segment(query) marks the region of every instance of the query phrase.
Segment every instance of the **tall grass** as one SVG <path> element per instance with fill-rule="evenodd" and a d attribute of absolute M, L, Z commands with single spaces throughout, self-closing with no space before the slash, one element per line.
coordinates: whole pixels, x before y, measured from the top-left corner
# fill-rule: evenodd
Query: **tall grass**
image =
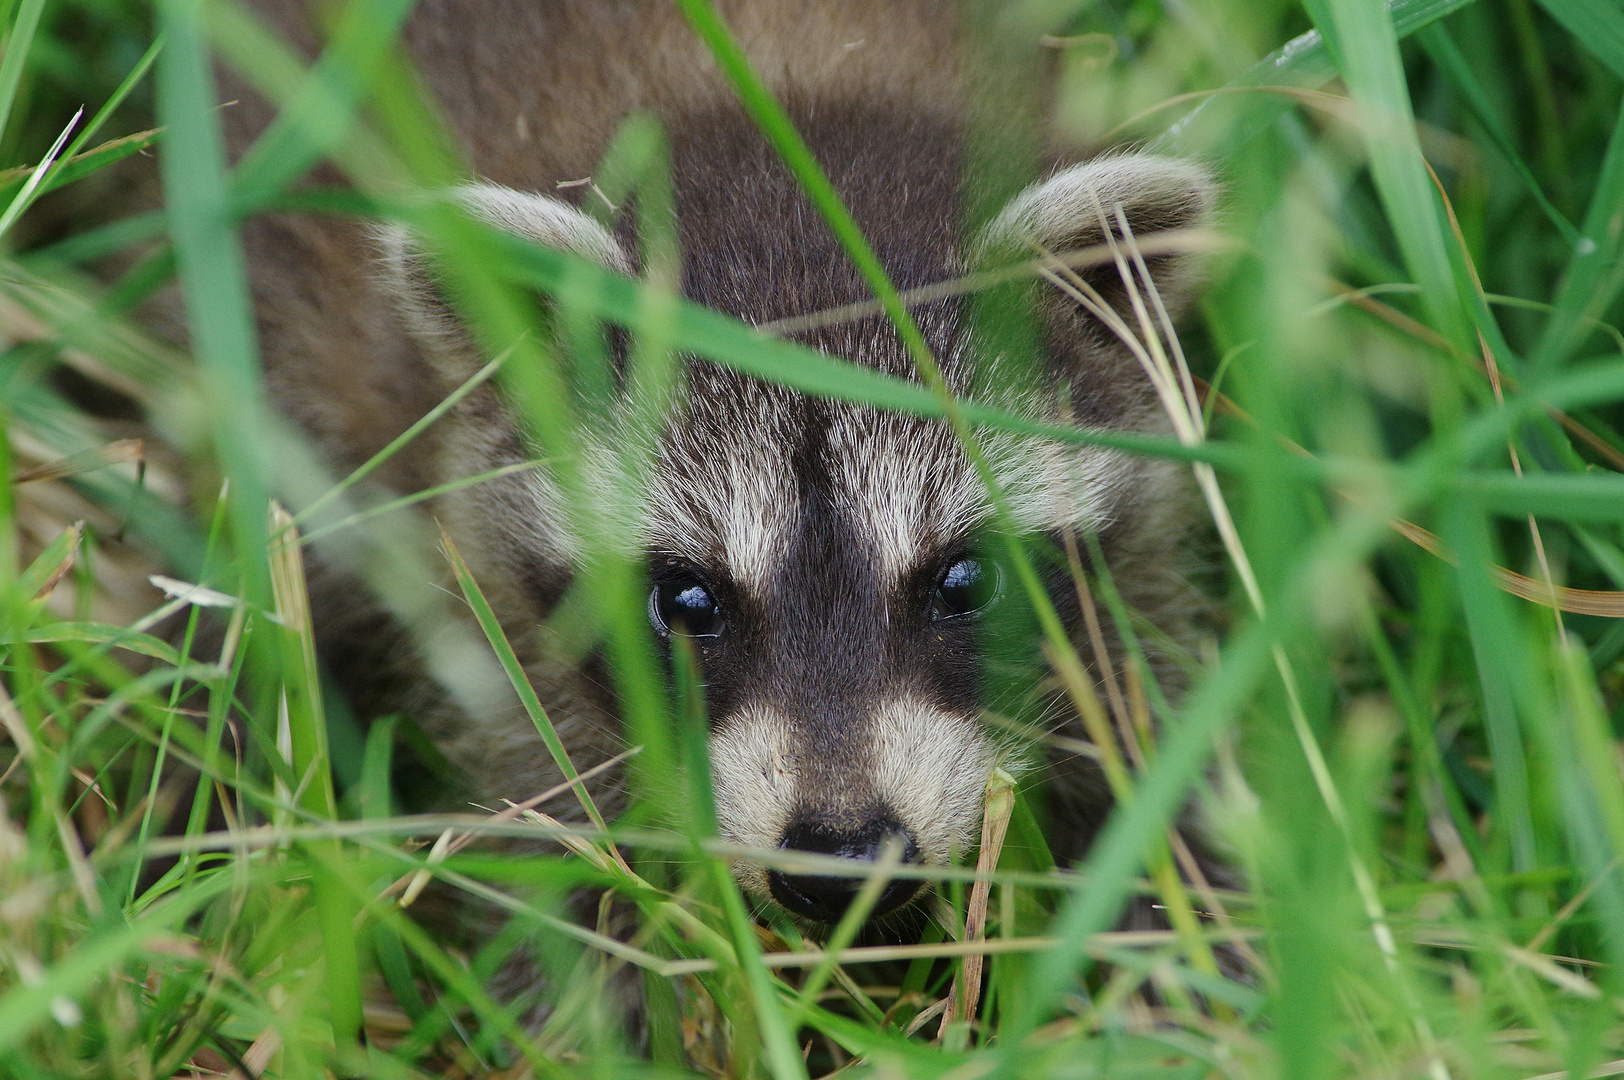
<path fill-rule="evenodd" d="M 1179 440 L 1054 428 L 947 392 L 898 295 L 830 186 L 705 0 L 680 5 L 918 354 L 920 380 L 891 379 L 758 332 L 673 294 L 674 238 L 649 229 L 641 282 L 486 232 L 431 195 L 462 175 L 395 52 L 408 2 L 357 0 L 338 11 L 322 60 L 308 67 L 234 4 L 163 0 L 150 12 L 88 0 L 0 3 L 0 201 L 0 332 L 0 1076 L 851 1076 L 1573 1079 L 1624 1074 L 1624 429 L 1624 340 L 1616 326 L 1624 280 L 1624 10 L 1599 0 L 1232 0 L 1010 3 L 976 11 L 990 47 L 1058 54 L 1056 121 L 1082 142 L 1136 142 L 1211 162 L 1226 186 L 1210 293 L 1177 340 L 1159 334 L 1153 300 L 1124 328 L 1168 384 Z M 653 423 L 686 353 L 812 393 L 947 420 L 968 443 L 1008 429 L 1171 458 L 1198 470 L 1221 544 L 1208 585 L 1230 617 L 1189 659 L 1189 688 L 1169 703 L 1155 686 L 1109 578 L 1079 580 L 1099 618 L 1131 632 L 1127 667 L 1096 686 L 1096 654 L 1064 640 L 1020 541 L 1008 547 L 1049 647 L 1048 683 L 1086 718 L 1120 805 L 1080 867 L 1051 865 L 1033 780 L 993 777 L 980 850 L 944 873 L 916 944 L 870 944 L 857 931 L 888 876 L 921 873 L 883 857 L 848 918 L 821 943 L 752 904 L 734 885 L 710 805 L 702 686 L 682 649 L 663 672 L 650 649 L 639 569 L 620 552 L 615 499 L 570 470 L 580 431 L 595 421 L 593 347 L 603 323 L 628 328 L 635 405 Z M 594 567 L 562 610 L 609 657 L 627 725 L 632 809 L 606 821 L 455 545 L 395 543 L 413 509 L 352 500 L 360 478 L 326 477 L 264 402 L 237 228 L 242 215 L 291 206 L 406 221 L 438 250 L 498 378 L 575 502 Z M 408 716 L 357 725 L 315 657 L 301 553 L 312 540 L 370 543 L 388 582 L 455 582 L 471 682 L 508 685 L 571 783 L 461 814 L 403 815 L 392 781 L 403 748 L 435 761 Z M 612 202 L 667 199 L 663 135 L 639 121 L 622 129 L 595 178 Z M 282 108 L 278 120 L 235 169 L 222 153 L 212 65 L 221 59 Z M 1193 801 L 1238 868 L 1236 883 L 1192 881 L 1172 823 Z M 100 207 L 135 153 L 157 143 L 165 210 L 111 220 Z M 503 930 L 463 939 L 414 920 L 430 882 L 504 916 Z M 126 317 L 170 278 L 186 304 L 191 359 Z M 1134 895 L 1162 906 L 1171 930 L 1113 931 Z M 514 955 L 546 974 L 512 1000 L 487 988 Z M 353 189 L 294 188 L 324 158 L 346 172 Z M 1067 267 L 1035 256 L 1019 273 L 1085 289 Z M 503 858 L 481 839 L 547 840 L 546 854 Z M 535 327 L 534 291 L 550 295 L 558 335 Z M 815 857 L 758 852 L 783 866 L 818 869 Z M 579 344 L 568 366 L 544 342 Z"/>

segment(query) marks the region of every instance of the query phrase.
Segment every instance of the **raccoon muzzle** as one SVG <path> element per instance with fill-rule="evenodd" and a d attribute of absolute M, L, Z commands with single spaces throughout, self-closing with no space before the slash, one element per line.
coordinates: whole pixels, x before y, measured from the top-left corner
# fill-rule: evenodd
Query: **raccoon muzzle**
<path fill-rule="evenodd" d="M 884 841 L 896 836 L 903 842 L 902 863 L 915 865 L 920 859 L 919 847 L 910 831 L 888 818 L 869 821 L 855 830 L 814 821 L 794 823 L 785 831 L 780 849 L 832 856 L 870 864 L 878 860 Z M 767 876 L 772 897 L 792 913 L 821 923 L 837 923 L 862 887 L 866 877 L 799 875 L 770 870 Z M 877 917 L 900 908 L 914 897 L 922 883 L 914 878 L 888 882 L 869 914 Z M 860 872 L 868 868 L 853 867 Z"/>

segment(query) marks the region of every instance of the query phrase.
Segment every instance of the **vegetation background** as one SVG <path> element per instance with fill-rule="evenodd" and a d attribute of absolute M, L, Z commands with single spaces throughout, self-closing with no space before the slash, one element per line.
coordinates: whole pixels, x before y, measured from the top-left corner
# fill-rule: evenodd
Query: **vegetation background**
<path fill-rule="evenodd" d="M 491 247 L 420 197 L 457 173 L 392 46 L 403 0 L 335 4 L 333 44 L 308 70 L 229 0 L 0 0 L 0 412 L 0 1074 L 8 1077 L 689 1076 L 1397 1078 L 1543 1080 L 1624 1074 L 1624 594 L 1624 340 L 1616 325 L 1624 279 L 1624 7 L 1599 0 L 1019 0 L 981 12 L 990 43 L 1059 59 L 1058 121 L 1083 142 L 1143 144 L 1211 162 L 1227 190 L 1211 291 L 1182 340 L 1211 416 L 1182 404 L 1181 437 L 1139 446 L 1214 470 L 1206 494 L 1223 542 L 1228 630 L 1191 658 L 1192 689 L 1171 705 L 1127 671 L 1101 703 L 1075 656 L 1056 655 L 1059 683 L 1105 733 L 1092 750 L 1112 759 L 1111 722 L 1140 734 L 1112 772 L 1123 806 L 1082 868 L 1047 866 L 1028 789 L 993 786 L 980 862 L 951 875 L 919 946 L 853 946 L 861 909 L 821 944 L 752 917 L 711 834 L 692 694 L 653 676 L 631 571 L 607 571 L 596 597 L 641 738 L 640 792 L 676 808 L 591 830 L 526 815 L 401 816 L 390 799 L 390 761 L 410 719 L 359 729 L 320 680 L 305 619 L 298 539 L 273 494 L 305 531 L 363 535 L 407 511 L 332 496 L 265 416 L 234 230 L 241 216 L 276 206 L 406 217 L 460 251 L 488 333 L 512 340 L 529 316 L 514 283 L 559 292 L 560 319 L 598 320 L 810 390 L 929 413 L 944 405 L 923 388 L 879 382 L 674 303 L 651 284 L 604 280 L 554 252 Z M 398 901 L 430 875 L 508 910 L 511 928 L 480 949 L 459 952 L 409 919 Z M 235 170 L 222 162 L 209 72 L 216 56 L 284 106 L 282 120 Z M 1230 891 L 1181 885 L 1167 824 L 1192 797 L 1233 850 L 1243 885 Z M 181 283 L 196 361 L 129 321 L 132 311 L 171 279 Z M 512 949 L 534 949 L 551 979 L 517 1003 L 492 999 L 484 982 Z M 503 369 L 540 436 L 566 439 L 569 420 L 538 406 L 539 352 Z M 560 838 L 555 856 L 498 860 L 461 841 L 494 832 Z M 631 934 L 566 903 L 579 885 L 612 889 L 636 916 Z M 1174 930 L 1112 933 L 1122 901 L 1138 890 L 1165 906 Z M 640 979 L 647 999 L 646 1040 L 628 1041 L 612 992 Z M 129 190 L 163 156 L 166 210 L 128 216 Z M 744 69 L 729 72 L 782 146 L 794 142 Z M 324 156 L 338 161 L 354 192 L 294 186 Z M 725 56 L 726 36 L 702 0 L 681 2 Z M 193 647 L 203 607 L 228 629 Z M 1102 617 L 1125 619 L 1097 581 Z M 1246 956 L 1245 977 L 1213 957 Z"/>

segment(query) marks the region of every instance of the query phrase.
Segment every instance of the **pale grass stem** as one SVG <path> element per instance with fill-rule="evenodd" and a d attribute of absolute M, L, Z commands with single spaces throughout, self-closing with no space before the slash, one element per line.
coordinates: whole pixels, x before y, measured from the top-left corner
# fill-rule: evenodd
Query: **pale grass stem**
<path fill-rule="evenodd" d="M 1145 748 L 1135 727 L 1133 714 L 1125 697 L 1105 641 L 1102 627 L 1089 583 L 1083 568 L 1074 532 L 1068 526 L 1061 533 L 1067 564 L 1084 618 L 1096 670 L 1105 688 L 1112 715 L 1116 722 L 1120 739 L 1136 770 L 1141 771 L 1146 767 Z"/>
<path fill-rule="evenodd" d="M 1541 532 L 1533 513 L 1529 513 L 1526 518 L 1534 550 L 1543 581 L 1549 591 L 1548 606 L 1552 609 L 1559 643 L 1565 636 L 1564 623 L 1558 590 L 1552 572 Z M 1428 174 L 1440 195 L 1451 230 L 1451 236 L 1456 242 L 1475 291 L 1487 303 L 1482 283 L 1468 247 L 1464 242 L 1451 200 L 1431 165 L 1423 159 Z M 1476 333 L 1484 370 L 1489 378 L 1497 406 L 1504 409 L 1505 403 L 1500 372 L 1492 350 L 1480 328 Z M 1507 440 L 1509 459 L 1514 475 L 1521 479 L 1523 472 L 1515 438 Z"/>
<path fill-rule="evenodd" d="M 1059 676 L 1090 737 L 1098 748 L 1098 758 L 1116 802 L 1125 805 L 1133 799 L 1133 782 L 1093 684 L 1074 650 L 1045 647 L 1045 656 Z M 1159 842 L 1147 860 L 1152 878 L 1163 901 L 1170 922 L 1189 947 L 1192 964 L 1198 970 L 1215 976 L 1218 972 L 1216 961 L 1200 934 L 1199 924 L 1182 883 L 1179 879 L 1168 847 Z"/>
<path fill-rule="evenodd" d="M 1122 207 L 1116 205 L 1114 227 L 1103 206 L 1096 202 L 1096 212 L 1105 240 L 1113 249 L 1117 268 L 1138 324 L 1137 333 L 1087 281 L 1035 243 L 1041 257 L 1051 260 L 1044 276 L 1106 325 L 1133 354 L 1151 382 L 1181 444 L 1196 446 L 1205 440 L 1204 416 L 1181 344 Z M 1428 1060 L 1428 1071 L 1434 1080 L 1451 1079 L 1431 1026 L 1404 977 L 1395 939 L 1373 876 L 1360 857 L 1347 809 L 1304 710 L 1294 669 L 1285 648 L 1277 642 L 1272 647 L 1273 659 L 1285 693 L 1288 713 L 1323 803 L 1343 838 L 1348 866 L 1385 967 L 1406 1004 L 1410 1020 Z M 1267 619 L 1266 602 L 1211 465 L 1200 461 L 1191 466 L 1222 542 L 1257 618 Z M 1145 304 L 1147 295 L 1156 310 L 1154 321 Z"/>
<path fill-rule="evenodd" d="M 977 864 L 977 879 L 973 885 L 966 911 L 964 941 L 968 943 L 984 941 L 992 880 L 1003 846 L 1014 807 L 1015 795 L 1015 778 L 1003 768 L 996 768 L 989 779 L 985 793 L 982 831 Z M 980 999 L 984 953 L 966 954 L 948 997 L 949 1003 L 944 1009 L 938 1037 L 943 1037 L 951 1024 L 961 1021 L 968 1022 L 974 1017 Z"/>
<path fill-rule="evenodd" d="M 578 780 L 579 773 L 529 680 L 524 668 L 473 575 L 450 536 L 442 527 L 441 532 L 442 545 L 460 588 L 514 690 L 563 777 L 569 781 Z M 588 819 L 601 831 L 607 832 L 608 826 L 586 787 L 578 783 L 570 785 Z M 609 854 L 629 874 L 633 873 L 611 839 L 604 838 Z"/>
<path fill-rule="evenodd" d="M 496 823 L 517 819 L 529 811 L 624 762 L 639 752 L 642 747 L 633 747 L 582 772 L 579 776 L 556 785 L 519 803 L 509 803 L 506 808 L 491 815 L 490 822 Z M 427 870 L 418 870 L 401 877 L 380 893 L 380 899 L 401 891 L 400 907 L 408 907 L 426 884 L 431 872 Z M 443 830 L 434 847 L 440 851 L 439 858 L 430 857 L 429 862 L 436 862 L 463 849 L 480 835 L 475 829 L 465 829 L 452 840 L 454 830 L 449 827 Z M 559 839 L 567 844 L 567 839 L 561 832 Z"/>
<path fill-rule="evenodd" d="M 314 517 L 318 512 L 348 489 L 358 483 L 437 421 L 496 373 L 517 348 L 516 344 L 502 352 L 468 378 L 425 414 L 366 461 L 312 502 L 291 519 L 295 523 L 302 523 Z M 331 525 L 315 531 L 309 539 L 337 526 Z M 368 515 L 356 515 L 357 521 Z"/>
<path fill-rule="evenodd" d="M 84 109 L 80 108 L 61 132 L 50 149 L 33 171 L 28 180 L 0 217 L 0 237 L 8 232 L 22 213 L 32 203 L 34 196 L 69 137 L 83 115 Z"/>

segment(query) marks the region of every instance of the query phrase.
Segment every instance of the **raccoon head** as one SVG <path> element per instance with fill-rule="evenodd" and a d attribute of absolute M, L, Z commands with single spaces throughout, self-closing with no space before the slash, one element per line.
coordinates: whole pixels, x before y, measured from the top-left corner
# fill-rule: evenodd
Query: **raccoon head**
<path fill-rule="evenodd" d="M 1021 753 L 983 721 L 990 625 L 1022 590 L 983 539 L 995 513 L 983 480 L 947 424 L 808 396 L 696 360 L 655 446 L 633 520 L 627 524 L 649 565 L 647 616 L 658 641 L 692 650 L 702 670 L 709 710 L 712 778 L 721 836 L 742 845 L 872 860 L 890 840 L 910 864 L 946 865 L 973 846 L 990 771 Z M 1063 530 L 1113 532 L 1130 556 L 1169 562 L 1182 528 L 1178 469 L 1108 451 L 984 431 L 982 449 L 1022 533 L 1057 536 Z M 1060 292 L 1041 286 L 1037 298 L 1042 376 L 1017 391 L 982 384 L 987 366 L 967 309 L 950 300 L 915 308 L 915 315 L 951 384 L 1041 417 L 1138 430 L 1162 430 L 1153 397 L 1125 350 Z M 1210 214 L 1214 188 L 1202 169 L 1149 156 L 1120 156 L 1066 169 L 1020 193 L 976 241 L 930 256 L 946 269 L 989 257 L 1065 251 L 1098 243 L 1123 214 L 1136 237 L 1202 224 Z M 491 574 L 569 561 L 575 548 L 569 520 L 544 476 L 525 475 L 471 488 L 449 522 L 490 553 Z M 489 223 L 622 269 L 630 262 L 606 231 L 580 211 L 545 197 L 483 187 L 466 190 L 464 204 Z M 394 293 L 426 349 L 466 376 L 472 353 L 435 296 L 409 241 L 400 233 L 390 249 Z M 746 859 L 735 866 L 742 885 L 813 921 L 838 921 L 861 880 L 783 872 Z M 892 327 L 872 317 L 814 331 L 806 340 L 832 354 L 902 375 L 912 369 Z M 519 461 L 509 419 L 482 410 L 459 418 L 463 474 Z M 1148 263 L 1169 308 L 1189 290 L 1190 261 L 1165 253 Z M 684 235 L 686 259 L 722 259 L 753 248 L 724 236 L 708 252 Z M 1120 303 L 1125 292 L 1114 266 L 1083 272 L 1102 294 Z M 892 882 L 876 904 L 880 913 L 913 899 L 919 880 Z M 1062 575 L 1051 590 L 1062 613 L 1076 610 Z M 1146 565 L 1133 571 L 1148 577 L 1177 575 L 1172 565 Z M 773 258 L 792 258 L 792 237 Z"/>

